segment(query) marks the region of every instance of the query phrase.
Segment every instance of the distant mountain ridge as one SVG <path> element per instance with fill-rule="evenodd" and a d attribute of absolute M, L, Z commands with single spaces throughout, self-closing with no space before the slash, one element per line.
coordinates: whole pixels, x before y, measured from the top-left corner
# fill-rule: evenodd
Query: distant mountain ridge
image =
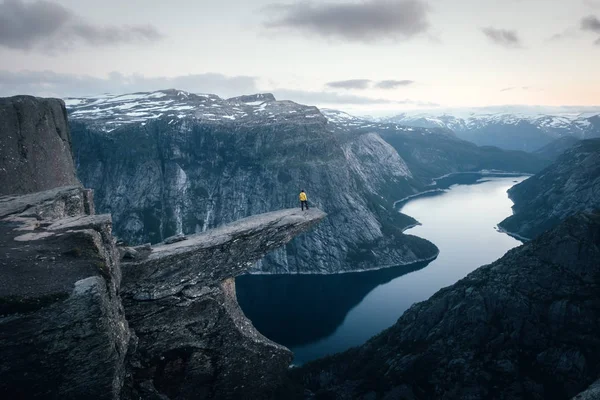
<path fill-rule="evenodd" d="M 503 112 L 493 113 L 473 113 L 469 115 L 424 113 L 405 113 L 392 117 L 382 119 L 382 122 L 396 123 L 414 127 L 447 129 L 453 131 L 459 138 L 470 141 L 480 146 L 491 145 L 506 149 L 533 152 L 557 139 L 565 137 L 573 137 L 579 139 L 586 139 L 600 137 L 600 112 L 593 112 L 548 114 L 507 113 Z"/>

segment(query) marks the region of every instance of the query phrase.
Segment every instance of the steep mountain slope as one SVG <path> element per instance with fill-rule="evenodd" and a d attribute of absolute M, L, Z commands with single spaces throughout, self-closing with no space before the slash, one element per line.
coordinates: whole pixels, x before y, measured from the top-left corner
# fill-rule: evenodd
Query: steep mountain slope
<path fill-rule="evenodd" d="M 572 147 L 581 140 L 572 136 L 566 136 L 552 142 L 549 144 L 535 151 L 534 154 L 550 160 L 554 161 L 566 151 Z"/>
<path fill-rule="evenodd" d="M 306 387 L 314 398 L 343 399 L 505 399 L 569 399 L 597 380 L 600 373 L 600 340 L 598 336 L 600 304 L 600 214 L 577 214 L 535 240 L 510 251 L 498 261 L 480 268 L 452 286 L 441 290 L 428 300 L 413 306 L 390 328 L 359 347 L 337 355 L 313 362 L 292 372 L 297 383 Z"/>
<path fill-rule="evenodd" d="M 419 238 L 402 234 L 402 229 L 416 221 L 393 210 L 393 201 L 421 190 L 422 186 L 396 151 L 376 134 L 351 133 L 334 129 L 316 108 L 276 100 L 270 95 L 247 96 L 226 100 L 210 95 L 195 95 L 179 91 L 158 92 L 97 99 L 69 99 L 75 157 L 79 176 L 86 185 L 95 189 L 98 209 L 113 214 L 116 234 L 131 242 L 158 242 L 174 234 L 199 232 L 253 214 L 297 206 L 299 189 L 307 190 L 310 203 L 324 210 L 329 216 L 312 235 L 298 237 L 284 250 L 274 253 L 258 266 L 260 271 L 274 273 L 332 273 L 410 263 L 437 256 L 437 249 L 432 244 Z"/>
<path fill-rule="evenodd" d="M 589 212 L 600 209 L 600 139 L 582 141 L 563 154 L 554 164 L 526 181 L 510 189 L 509 194 L 514 203 L 513 209 L 514 215 L 502 221 L 500 225 L 503 229 L 526 238 L 533 238 L 546 230 L 551 228 L 567 217 L 581 211 Z"/>
<path fill-rule="evenodd" d="M 451 130 L 439 128 L 421 128 L 398 125 L 397 123 L 368 121 L 336 110 L 324 110 L 323 112 L 330 122 L 342 129 L 355 132 L 373 132 L 377 133 L 394 148 L 409 166 L 414 177 L 425 182 L 454 172 L 472 172 L 484 170 L 498 170 L 508 172 L 514 172 L 535 173 L 547 166 L 550 162 L 544 157 L 530 154 L 520 151 L 511 151 L 489 146 L 481 147 L 457 138 Z"/>
<path fill-rule="evenodd" d="M 600 116 L 596 113 L 568 113 L 544 114 L 534 113 L 530 114 L 501 112 L 493 113 L 473 113 L 467 115 L 403 114 L 384 120 L 388 122 L 397 123 L 409 126 L 428 128 L 442 128 L 452 130 L 460 138 L 482 146 L 496 146 L 504 149 L 517 150 L 532 152 L 561 137 L 574 137 L 578 139 L 584 139 L 600 137 Z"/>

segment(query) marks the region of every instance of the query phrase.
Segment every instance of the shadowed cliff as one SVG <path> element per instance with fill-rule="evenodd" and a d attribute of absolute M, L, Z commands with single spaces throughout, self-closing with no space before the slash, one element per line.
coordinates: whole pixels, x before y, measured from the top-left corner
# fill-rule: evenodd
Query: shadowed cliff
<path fill-rule="evenodd" d="M 597 380 L 600 374 L 600 340 L 598 336 L 600 303 L 600 214 L 578 214 L 536 239 L 507 253 L 503 258 L 472 273 L 457 283 L 438 292 L 428 300 L 414 305 L 390 328 L 361 346 L 343 353 L 307 364 L 294 373 L 296 380 L 307 387 L 317 398 L 346 399 L 526 399 L 569 399 Z"/>
<path fill-rule="evenodd" d="M 65 104 L 59 99 L 44 99 L 27 96 L 17 96 L 9 98 L 0 98 L 0 195 L 29 193 L 51 189 L 56 187 L 80 184 L 75 174 L 72 156 L 70 130 L 67 122 Z"/>

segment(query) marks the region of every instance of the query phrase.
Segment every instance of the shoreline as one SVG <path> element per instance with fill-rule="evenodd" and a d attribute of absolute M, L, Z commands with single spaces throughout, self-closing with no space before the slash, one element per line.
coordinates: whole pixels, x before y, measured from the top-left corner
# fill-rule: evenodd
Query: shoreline
<path fill-rule="evenodd" d="M 527 242 L 531 241 L 531 239 L 509 231 L 503 228 L 498 224 L 496 227 L 498 232 L 505 234 L 511 237 L 524 243 Z"/>
<path fill-rule="evenodd" d="M 458 172 L 449 173 L 432 179 L 432 183 L 424 187 L 430 189 L 407 196 L 399 200 L 393 202 L 393 208 L 398 210 L 399 209 L 398 205 L 420 197 L 432 195 L 437 193 L 441 194 L 446 192 L 450 187 L 456 184 L 473 185 L 471 184 L 483 183 L 481 182 L 464 183 L 458 182 L 451 182 L 444 184 L 437 182 L 443 179 L 450 179 L 454 177 L 471 175 L 479 177 L 478 179 L 489 177 L 490 178 L 498 177 L 500 178 L 504 177 L 508 178 L 513 177 L 520 177 L 525 176 L 530 177 L 534 174 L 517 172 L 511 172 L 496 170 L 479 170 L 481 171 Z M 441 187 L 435 187 L 439 185 Z"/>
<path fill-rule="evenodd" d="M 377 271 L 397 267 L 405 267 L 421 263 L 434 261 L 438 257 L 440 253 L 439 248 L 434 256 L 405 263 L 401 264 L 396 264 L 379 266 L 374 268 L 364 269 L 357 269 L 349 271 L 344 271 L 328 273 L 312 272 L 303 272 L 271 273 L 259 271 L 260 272 L 254 272 L 248 271 L 247 274 L 248 275 L 288 276 L 301 275 L 321 275 L 325 276 L 357 273 Z"/>

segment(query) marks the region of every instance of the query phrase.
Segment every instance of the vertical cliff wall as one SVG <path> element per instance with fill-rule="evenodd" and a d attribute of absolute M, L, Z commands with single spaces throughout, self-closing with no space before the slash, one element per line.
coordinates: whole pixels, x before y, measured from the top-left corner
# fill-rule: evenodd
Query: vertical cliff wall
<path fill-rule="evenodd" d="M 43 99 L 26 96 L 17 96 L 10 98 L 0 98 L 0 195 L 29 193 L 51 189 L 57 187 L 71 185 L 79 185 L 74 168 L 71 147 L 71 138 L 66 116 L 65 104 L 59 99 Z"/>

